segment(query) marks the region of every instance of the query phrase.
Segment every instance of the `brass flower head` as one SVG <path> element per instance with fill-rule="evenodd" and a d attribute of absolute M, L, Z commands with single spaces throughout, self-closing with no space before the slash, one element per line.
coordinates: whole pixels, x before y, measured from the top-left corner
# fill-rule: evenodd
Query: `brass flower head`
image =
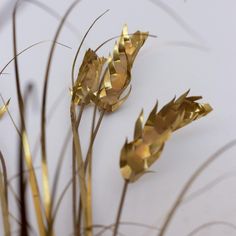
<path fill-rule="evenodd" d="M 177 99 L 173 99 L 158 112 L 157 111 L 157 104 L 155 105 L 148 118 L 145 125 L 143 121 L 143 111 L 139 116 L 135 124 L 134 139 L 133 141 L 128 143 L 127 139 L 121 151 L 120 166 L 121 173 L 124 179 L 133 182 L 147 172 L 149 168 L 160 156 L 163 150 L 165 143 L 174 131 L 208 114 L 212 109 L 209 104 L 202 104 L 195 102 L 202 97 L 187 97 L 189 90 Z"/>
<path fill-rule="evenodd" d="M 98 57 L 96 53 L 91 49 L 88 49 L 85 54 L 84 57 L 83 61 L 79 70 L 78 76 L 72 90 L 72 100 L 75 104 L 80 105 L 84 104 L 86 105 L 90 103 L 92 99 L 92 98 L 97 91 L 98 90 L 101 73 L 106 60 L 104 57 Z"/>
<path fill-rule="evenodd" d="M 142 32 L 138 31 L 131 35 L 131 37 L 128 33 L 128 29 L 126 24 L 123 28 L 121 35 L 118 41 L 114 46 L 113 55 L 109 57 L 108 61 L 108 65 L 103 79 L 103 83 L 101 89 L 98 93 L 97 103 L 99 108 L 108 112 L 112 112 L 118 109 L 125 101 L 128 97 L 131 91 L 131 87 L 125 96 L 121 97 L 124 92 L 130 84 L 131 80 L 131 72 L 132 66 L 137 55 L 140 49 L 145 42 L 148 36 L 148 32 Z"/>
<path fill-rule="evenodd" d="M 72 90 L 72 99 L 74 103 L 79 105 L 84 104 L 88 104 L 92 102 L 98 105 L 99 109 L 104 110 L 107 112 L 112 112 L 119 108 L 124 102 L 128 98 L 131 88 L 125 96 L 121 97 L 124 92 L 130 84 L 131 78 L 131 69 L 135 59 L 140 49 L 143 45 L 148 37 L 148 33 L 138 31 L 131 35 L 127 34 L 129 33 L 126 24 L 123 28 L 121 35 L 114 47 L 113 54 L 107 59 L 98 57 L 95 52 L 90 49 L 86 52 L 82 64 L 80 68 L 78 77 Z M 104 70 L 103 76 L 102 73 L 103 68 Z"/>

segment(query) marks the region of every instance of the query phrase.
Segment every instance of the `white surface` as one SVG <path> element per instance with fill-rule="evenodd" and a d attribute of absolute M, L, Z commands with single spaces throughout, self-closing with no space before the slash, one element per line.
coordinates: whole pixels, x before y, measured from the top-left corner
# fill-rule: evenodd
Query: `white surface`
<path fill-rule="evenodd" d="M 108 38 L 119 34 L 124 23 L 128 23 L 130 33 L 138 29 L 158 35 L 158 39 L 149 39 L 137 58 L 133 70 L 132 92 L 127 102 L 119 111 L 105 118 L 94 147 L 94 173 L 93 177 L 94 193 L 94 223 L 107 225 L 114 222 L 123 183 L 119 170 L 119 153 L 125 137 L 132 137 L 134 122 L 143 106 L 146 116 L 158 98 L 161 106 L 175 96 L 179 95 L 190 88 L 193 95 L 202 95 L 215 109 L 209 116 L 181 130 L 168 142 L 161 158 L 152 168 L 156 173 L 145 176 L 129 188 L 121 221 L 138 222 L 160 227 L 161 223 L 183 185 L 197 167 L 222 145 L 235 138 L 236 116 L 235 102 L 236 98 L 235 88 L 236 84 L 236 2 L 232 0 L 225 1 L 221 0 L 175 0 L 162 1 L 168 6 L 184 21 L 177 21 L 164 11 L 160 1 L 156 0 L 149 1 L 125 0 L 114 1 L 104 0 L 97 1 L 85 0 L 79 4 L 68 19 L 78 29 L 77 37 L 66 26 L 60 36 L 59 42 L 72 46 L 72 50 L 57 46 L 49 82 L 48 110 L 64 89 L 59 105 L 47 126 L 48 157 L 50 168 L 50 177 L 52 178 L 63 141 L 69 127 L 69 104 L 70 70 L 73 57 L 82 36 L 94 18 L 107 9 L 111 10 L 96 25 L 86 39 L 84 50 L 88 47 L 94 48 Z M 223 220 L 236 224 L 235 184 L 236 162 L 235 158 L 236 148 L 226 153 L 201 176 L 190 192 L 194 192 L 216 178 L 227 172 L 233 173 L 230 177 L 200 196 L 180 207 L 171 224 L 166 235 L 171 236 L 185 236 L 196 227 L 206 222 Z M 22 88 L 24 88 L 27 82 L 32 81 L 37 87 L 29 103 L 28 120 L 28 128 L 32 149 L 40 130 L 40 108 L 43 78 L 50 44 L 46 43 L 33 49 L 19 57 Z M 18 50 L 22 49 L 38 41 L 52 39 L 58 24 L 57 20 L 36 7 L 28 3 L 17 17 L 18 37 Z M 6 158 L 9 176 L 16 174 L 17 152 L 17 134 L 7 116 L 0 124 L 1 133 L 0 148 Z M 17 121 L 18 115 L 13 65 L 5 71 L 11 74 L 0 77 L 0 91 L 5 99 L 11 97 L 10 110 Z M 57 235 L 68 235 L 72 234 L 71 191 L 69 191 L 65 198 L 57 219 Z M 10 20 L 0 31 L 0 63 L 1 69 L 12 56 L 12 34 Z M 69 179 L 71 170 L 71 143 L 66 154 L 60 181 L 60 192 Z M 210 236 L 235 235 L 235 230 L 225 226 L 215 226 L 196 234 Z M 119 231 L 126 235 L 157 235 L 156 232 L 134 226 L 122 226 Z M 85 152 L 87 148 L 91 114 L 89 108 L 83 118 L 82 141 Z M 62 15 L 72 1 L 54 0 L 44 0 L 43 2 Z M 106 56 L 112 49 L 114 42 L 106 45 L 99 53 Z M 16 213 L 16 206 L 11 203 L 11 211 Z M 40 166 L 39 154 L 35 166 Z M 159 3 L 159 7 L 152 3 Z M 106 235 L 112 235 L 108 231 Z"/>

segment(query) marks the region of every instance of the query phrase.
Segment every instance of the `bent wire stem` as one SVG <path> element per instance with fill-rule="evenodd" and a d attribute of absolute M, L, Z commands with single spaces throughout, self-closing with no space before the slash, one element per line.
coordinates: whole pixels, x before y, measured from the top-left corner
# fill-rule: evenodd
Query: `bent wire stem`
<path fill-rule="evenodd" d="M 56 43 L 55 43 L 61 31 L 66 20 L 70 13 L 73 9 L 80 1 L 81 0 L 75 0 L 69 7 L 61 20 L 56 32 L 54 38 L 50 51 L 48 59 L 46 71 L 44 80 L 43 91 L 42 101 L 41 120 L 41 141 L 42 163 L 42 170 L 43 180 L 44 202 L 44 207 L 45 207 L 47 222 L 49 226 L 51 223 L 51 198 L 49 185 L 48 168 L 47 162 L 46 133 L 46 111 L 47 95 L 47 91 L 48 83 L 50 72 L 52 60 L 55 49 Z M 52 230 L 51 227 L 50 230 Z"/>
<path fill-rule="evenodd" d="M 36 177 L 33 166 L 32 161 L 28 139 L 26 129 L 24 114 L 24 107 L 22 95 L 21 91 L 20 80 L 18 64 L 17 53 L 17 49 L 16 22 L 16 15 L 19 2 L 20 1 L 17 1 L 14 8 L 13 13 L 13 25 L 12 23 L 13 31 L 13 43 L 14 59 L 15 75 L 16 87 L 17 91 L 18 105 L 20 113 L 20 117 L 21 125 L 22 129 L 21 140 L 23 147 L 25 159 L 26 164 L 29 170 L 29 179 L 32 193 L 38 227 L 40 236 L 45 236 L 46 234 L 45 225 L 44 227 L 43 217 L 41 209 L 41 203 L 40 203 L 38 183 Z"/>

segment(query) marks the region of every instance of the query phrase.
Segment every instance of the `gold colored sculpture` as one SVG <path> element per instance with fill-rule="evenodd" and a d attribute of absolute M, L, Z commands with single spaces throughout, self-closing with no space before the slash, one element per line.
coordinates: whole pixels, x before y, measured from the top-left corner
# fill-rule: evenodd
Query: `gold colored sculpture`
<path fill-rule="evenodd" d="M 58 231 L 56 227 L 57 218 L 61 203 L 68 189 L 72 186 L 72 195 L 71 208 L 73 215 L 73 229 L 68 228 L 68 232 L 77 235 L 93 236 L 95 226 L 93 216 L 93 158 L 97 153 L 94 145 L 104 114 L 116 111 L 127 99 L 131 91 L 131 72 L 135 59 L 148 37 L 156 37 L 146 32 L 137 31 L 133 34 L 129 34 L 127 24 L 123 27 L 121 35 L 117 37 L 109 39 L 100 45 L 96 50 L 88 49 L 85 53 L 75 82 L 75 67 L 79 53 L 85 39 L 94 25 L 107 11 L 96 18 L 86 32 L 79 46 L 72 65 L 72 81 L 70 111 L 71 126 L 62 148 L 54 179 L 52 185 L 52 192 L 50 188 L 49 167 L 47 160 L 47 101 L 48 85 L 55 47 L 61 30 L 71 11 L 79 1 L 72 3 L 62 18 L 53 39 L 48 59 L 43 86 L 41 117 L 41 134 L 36 144 L 41 143 L 42 172 L 36 174 L 34 164 L 34 156 L 37 157 L 36 151 L 31 153 L 29 137 L 27 133 L 27 116 L 26 111 L 28 98 L 27 93 L 22 93 L 18 56 L 29 49 L 45 41 L 34 44 L 18 53 L 17 46 L 16 13 L 20 1 L 16 1 L 13 13 L 12 23 L 14 56 L 1 71 L 0 76 L 10 63 L 14 62 L 17 101 L 20 117 L 19 130 L 8 108 L 10 101 L 4 102 L 0 109 L 0 120 L 7 111 L 19 137 L 19 149 L 17 161 L 19 175 L 18 188 L 19 192 L 14 194 L 19 205 L 19 235 L 30 236 L 31 223 L 37 227 L 36 235 L 45 236 L 55 236 Z M 123 206 L 129 183 L 134 182 L 144 174 L 148 172 L 150 167 L 160 156 L 164 148 L 165 143 L 170 137 L 173 132 L 206 115 L 212 110 L 211 105 L 198 103 L 199 97 L 189 97 L 189 90 L 177 99 L 173 99 L 158 112 L 156 103 L 145 124 L 143 117 L 143 110 L 136 121 L 133 141 L 125 143 L 121 151 L 120 164 L 120 171 L 125 181 L 114 227 L 104 227 L 104 230 L 111 228 L 113 232 L 113 236 L 117 236 Z M 2 156 L 5 151 L 0 150 L 0 212 L 2 216 L 2 231 L 8 236 L 12 234 L 11 206 L 8 193 L 12 193 L 8 176 L 7 166 L 5 162 L 11 160 L 7 157 Z M 71 135 L 71 129 L 73 138 L 72 153 L 72 170 L 69 182 L 62 190 L 60 196 L 56 195 L 59 182 L 63 158 Z M 90 104 L 94 105 L 93 116 L 91 120 L 90 139 L 86 155 L 84 155 L 84 146 L 81 145 L 86 137 L 80 133 L 80 126 L 84 121 L 83 117 L 84 107 Z M 107 57 L 102 57 L 97 54 L 99 48 L 114 38 L 118 38 L 111 54 Z M 29 192 L 25 190 L 28 184 L 32 195 L 32 207 L 27 200 Z M 96 113 L 101 113 L 98 119 Z M 23 172 L 26 167 L 27 175 Z M 53 157 L 57 154 L 55 149 Z M 38 178 L 42 176 L 42 182 Z M 102 232 L 96 234 L 101 236 Z M 53 104 L 53 111 L 56 111 Z M 41 203 L 41 194 L 43 198 Z"/>
<path fill-rule="evenodd" d="M 93 99 L 94 95 L 97 91 L 99 87 L 99 82 L 102 70 L 103 67 L 106 61 L 106 59 L 102 57 L 100 59 L 97 55 L 92 49 L 88 49 L 85 54 L 84 57 L 82 64 L 79 70 L 79 73 L 72 92 L 72 99 L 75 104 L 80 105 L 84 104 L 86 105 L 90 103 Z"/>
<path fill-rule="evenodd" d="M 78 105 L 84 104 L 95 103 L 101 110 L 105 110 L 107 112 L 112 112 L 118 109 L 122 105 L 129 95 L 131 88 L 125 96 L 121 97 L 130 84 L 131 78 L 131 69 L 138 52 L 145 42 L 148 36 L 148 32 L 142 32 L 138 31 L 129 36 L 126 24 L 123 28 L 122 33 L 118 41 L 114 47 L 113 54 L 106 59 L 103 57 L 98 57 L 96 53 L 93 50 L 89 49 L 85 54 L 83 62 L 80 68 L 78 77 L 72 90 L 72 94 L 73 102 Z M 102 73 L 103 69 L 105 73 Z"/>
<path fill-rule="evenodd" d="M 134 182 L 145 173 L 147 172 L 149 168 L 160 156 L 163 150 L 165 143 L 170 137 L 173 132 L 180 128 L 185 126 L 195 120 L 206 115 L 213 110 L 209 104 L 203 104 L 196 102 L 202 97 L 188 97 L 189 90 L 177 99 L 173 99 L 158 112 L 157 111 L 157 104 L 155 105 L 148 118 L 145 125 L 143 121 L 143 111 L 139 116 L 136 122 L 133 141 L 128 143 L 127 140 L 121 151 L 120 166 L 121 173 L 124 179 L 130 182 Z"/>

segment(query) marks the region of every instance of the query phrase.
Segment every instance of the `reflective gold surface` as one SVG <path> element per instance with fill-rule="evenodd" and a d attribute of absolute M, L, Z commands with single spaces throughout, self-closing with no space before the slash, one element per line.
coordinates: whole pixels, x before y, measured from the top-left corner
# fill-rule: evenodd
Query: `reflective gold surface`
<path fill-rule="evenodd" d="M 103 67 L 106 61 L 106 59 L 102 57 L 101 58 L 97 56 L 97 55 L 92 49 L 88 49 L 85 54 L 84 57 L 83 61 L 79 70 L 79 73 L 72 92 L 72 99 L 75 104 L 80 105 L 85 104 L 85 105 L 89 104 L 92 100 L 99 87 L 99 82 L 102 70 Z"/>
<path fill-rule="evenodd" d="M 208 114 L 212 109 L 209 104 L 203 104 L 196 102 L 202 97 L 188 97 L 189 90 L 177 99 L 173 99 L 158 112 L 157 111 L 157 104 L 155 105 L 148 118 L 145 125 L 143 119 L 143 111 L 139 116 L 135 125 L 134 140 L 131 142 L 126 141 L 121 151 L 120 166 L 121 173 L 124 179 L 133 182 L 143 175 L 149 168 L 160 156 L 163 150 L 165 143 L 174 131 Z"/>
<path fill-rule="evenodd" d="M 138 31 L 130 36 L 128 33 L 128 29 L 126 25 L 123 28 L 121 35 L 118 41 L 115 45 L 113 51 L 113 55 L 108 58 L 108 67 L 104 77 L 104 81 L 101 89 L 99 92 L 98 107 L 107 111 L 108 112 L 112 112 L 118 109 L 125 101 L 128 97 L 132 87 L 129 88 L 127 94 L 123 95 L 126 90 L 130 85 L 131 79 L 131 69 L 135 59 L 140 49 L 145 42 L 148 36 L 148 32 L 142 32 Z"/>
<path fill-rule="evenodd" d="M 148 32 L 142 32 L 138 31 L 129 36 L 126 24 L 123 28 L 120 38 L 116 43 L 113 50 L 113 54 L 106 59 L 103 57 L 98 57 L 94 51 L 90 49 L 86 52 L 81 66 L 79 72 L 78 77 L 72 90 L 72 98 L 74 103 L 78 105 L 84 104 L 95 103 L 102 110 L 109 112 L 113 112 L 121 106 L 127 98 L 131 90 L 130 87 L 127 93 L 123 95 L 130 83 L 131 79 L 131 69 L 138 52 L 145 42 L 148 36 Z"/>
<path fill-rule="evenodd" d="M 6 103 L 5 105 L 4 103 L 4 105 L 0 107 L 0 120 L 3 116 L 7 111 L 8 106 L 10 102 L 10 101 L 9 99 Z"/>

